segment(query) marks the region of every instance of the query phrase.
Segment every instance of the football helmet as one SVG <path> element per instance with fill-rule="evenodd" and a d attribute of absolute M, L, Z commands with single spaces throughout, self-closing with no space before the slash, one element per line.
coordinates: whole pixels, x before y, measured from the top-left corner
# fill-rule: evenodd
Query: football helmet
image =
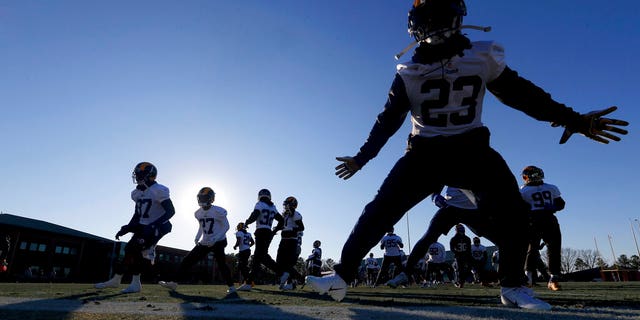
<path fill-rule="evenodd" d="M 259 200 L 263 198 L 268 198 L 266 199 L 271 200 L 271 194 L 269 190 L 267 189 L 261 189 L 258 194 L 258 200 Z"/>
<path fill-rule="evenodd" d="M 462 25 L 463 16 L 467 14 L 466 6 L 463 0 L 415 0 L 413 6 L 408 15 L 408 32 L 418 42 L 426 42 L 432 44 L 441 43 L 452 35 L 458 32 Z"/>
<path fill-rule="evenodd" d="M 456 232 L 464 233 L 465 232 L 465 228 L 463 224 L 458 223 L 455 227 Z"/>
<path fill-rule="evenodd" d="M 291 195 L 284 200 L 283 204 L 285 211 L 292 212 L 294 212 L 297 207 L 298 203 L 297 199 Z"/>
<path fill-rule="evenodd" d="M 544 178 L 544 173 L 542 169 L 538 167 L 534 166 L 531 165 L 524 168 L 522 172 L 522 177 L 526 184 L 527 183 L 538 182 L 542 182 Z"/>
<path fill-rule="evenodd" d="M 473 238 L 473 244 L 475 245 L 479 245 L 480 243 L 480 238 L 476 236 L 476 237 Z"/>
<path fill-rule="evenodd" d="M 151 182 L 156 180 L 157 174 L 157 168 L 152 164 L 148 162 L 141 162 L 136 165 L 134 169 L 132 174 L 132 178 L 134 183 L 139 185 L 143 184 L 143 183 L 147 185 Z"/>
<path fill-rule="evenodd" d="M 237 231 L 244 230 L 245 228 L 245 224 L 243 222 L 239 222 L 241 223 L 238 223 L 236 229 Z"/>
<path fill-rule="evenodd" d="M 208 208 L 211 206 L 215 199 L 215 193 L 211 188 L 207 187 L 203 187 L 198 193 L 197 195 L 197 199 L 198 203 L 201 208 Z"/>
<path fill-rule="evenodd" d="M 313 243 L 313 247 L 315 248 L 319 248 L 321 245 L 321 241 L 317 240 L 316 239 Z"/>

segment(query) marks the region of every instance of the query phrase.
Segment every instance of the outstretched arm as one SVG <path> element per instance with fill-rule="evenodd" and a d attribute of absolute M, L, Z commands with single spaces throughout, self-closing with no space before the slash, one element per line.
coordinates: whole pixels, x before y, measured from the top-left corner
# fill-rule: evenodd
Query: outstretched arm
<path fill-rule="evenodd" d="M 566 128 L 559 143 L 564 144 L 573 133 L 579 133 L 595 141 L 606 144 L 610 141 L 620 141 L 620 137 L 613 134 L 625 135 L 629 132 L 617 126 L 627 126 L 629 122 L 617 119 L 603 118 L 603 116 L 615 111 L 617 107 L 610 107 L 603 110 L 580 114 L 571 108 L 552 99 L 548 93 L 528 80 L 518 75 L 518 73 L 506 66 L 504 70 L 494 81 L 487 84 L 487 89 L 499 99 L 504 104 L 521 111 L 538 120 L 551 122 L 553 126 L 561 126 Z"/>
<path fill-rule="evenodd" d="M 337 176 L 342 179 L 348 179 L 363 167 L 367 162 L 375 157 L 393 134 L 401 127 L 410 109 L 410 104 L 406 92 L 405 86 L 403 81 L 399 74 L 396 74 L 390 90 L 388 94 L 388 99 L 385 104 L 384 109 L 377 117 L 366 141 L 354 157 L 337 157 L 336 160 L 343 162 L 335 167 Z"/>

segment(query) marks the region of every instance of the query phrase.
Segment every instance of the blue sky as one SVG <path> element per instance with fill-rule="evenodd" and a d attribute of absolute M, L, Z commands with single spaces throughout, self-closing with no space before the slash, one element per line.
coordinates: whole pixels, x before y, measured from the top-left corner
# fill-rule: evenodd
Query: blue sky
<path fill-rule="evenodd" d="M 356 154 L 384 103 L 397 64 L 393 57 L 411 41 L 406 31 L 406 17 L 411 1 L 382 0 L 370 2 L 344 1 L 10 1 L 0 0 L 0 211 L 40 219 L 112 239 L 133 212 L 131 171 L 137 162 L 150 161 L 159 168 L 158 181 L 169 187 L 177 212 L 173 230 L 160 244 L 190 250 L 198 227 L 192 213 L 197 209 L 196 192 L 205 185 L 216 190 L 216 204 L 228 209 L 231 226 L 248 218 L 261 188 L 269 188 L 279 209 L 285 196 L 296 196 L 306 227 L 302 255 L 310 254 L 313 240 L 322 240 L 325 258 L 339 259 L 341 247 L 365 204 L 371 199 L 388 171 L 403 152 L 409 128 L 409 119 L 374 160 L 347 182 L 334 177 L 335 157 Z M 563 131 L 502 105 L 489 95 L 485 100 L 484 122 L 492 131 L 492 145 L 501 152 L 516 175 L 530 163 L 544 169 L 548 182 L 558 185 L 568 206 L 558 216 L 563 234 L 563 248 L 598 249 L 608 262 L 614 254 L 637 254 L 631 227 L 640 239 L 640 214 L 636 204 L 640 144 L 635 126 L 640 118 L 637 103 L 640 44 L 640 4 L 636 1 L 598 1 L 564 2 L 544 1 L 467 1 L 469 13 L 464 24 L 490 25 L 492 32 L 467 31 L 472 40 L 496 40 L 505 46 L 507 65 L 551 93 L 555 99 L 583 112 L 619 105 L 613 116 L 631 122 L 628 135 L 619 143 L 603 145 L 575 135 L 565 146 L 557 143 Z M 396 227 L 397 232 L 411 247 L 424 231 L 436 208 L 428 199 L 414 208 Z M 280 238 L 276 237 L 271 249 L 273 256 Z M 453 233 L 440 239 L 446 244 Z M 376 257 L 383 253 L 374 247 Z"/>

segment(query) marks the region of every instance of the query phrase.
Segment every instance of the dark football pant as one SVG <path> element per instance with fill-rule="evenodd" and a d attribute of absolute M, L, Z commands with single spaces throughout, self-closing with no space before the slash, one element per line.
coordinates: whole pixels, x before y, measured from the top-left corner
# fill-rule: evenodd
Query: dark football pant
<path fill-rule="evenodd" d="M 254 233 L 255 239 L 254 254 L 251 267 L 251 271 L 247 282 L 250 283 L 255 281 L 260 273 L 261 264 L 262 265 L 271 270 L 276 274 L 280 274 L 280 270 L 276 262 L 269 254 L 268 251 L 273 238 L 273 234 L 270 228 L 259 228 Z"/>
<path fill-rule="evenodd" d="M 242 281 L 246 282 L 249 278 L 249 274 L 250 272 L 248 260 L 249 260 L 251 253 L 251 249 L 246 249 L 244 250 L 239 252 L 238 255 L 238 268 L 242 277 Z"/>
<path fill-rule="evenodd" d="M 455 281 L 462 285 L 466 282 L 470 274 L 471 269 L 470 260 L 470 256 L 465 255 L 461 256 L 456 256 L 455 258 L 456 264 L 456 268 L 454 269 L 455 275 Z"/>
<path fill-rule="evenodd" d="M 547 248 L 548 272 L 553 275 L 557 276 L 561 274 L 561 230 L 557 218 L 554 213 L 546 212 L 543 213 L 534 211 L 530 213 L 533 229 L 533 234 L 530 241 L 526 261 L 526 270 L 531 271 L 535 273 L 538 268 L 538 264 L 540 253 L 540 240 L 545 241 Z"/>
<path fill-rule="evenodd" d="M 233 278 L 232 280 L 230 269 L 226 263 L 226 257 L 224 249 L 227 245 L 227 240 L 225 239 L 217 242 L 210 246 L 201 245 L 199 244 L 194 247 L 181 262 L 178 272 L 178 276 L 183 280 L 187 277 L 191 268 L 197 263 L 204 258 L 211 252 L 213 252 L 214 258 L 217 266 L 223 279 L 227 286 L 233 286 Z"/>
<path fill-rule="evenodd" d="M 130 273 L 136 275 L 140 274 L 143 270 L 151 268 L 151 261 L 142 257 L 142 251 L 146 250 L 157 244 L 161 238 L 172 230 L 172 223 L 168 222 L 162 224 L 156 229 L 146 225 L 140 225 L 136 227 L 130 240 L 125 246 L 125 254 L 121 262 L 115 265 L 115 272 L 119 274 Z"/>
<path fill-rule="evenodd" d="M 281 241 L 278 248 L 276 260 L 278 267 L 281 272 L 279 275 L 287 271 L 290 275 L 290 279 L 294 279 L 300 282 L 304 282 L 302 275 L 294 268 L 299 254 L 297 250 L 298 246 L 298 242 L 297 238 L 292 239 L 281 239 Z"/>
<path fill-rule="evenodd" d="M 489 146 L 489 130 L 484 126 L 456 136 L 427 138 L 415 137 L 411 138 L 406 152 L 396 163 L 383 182 L 373 200 L 366 205 L 343 247 L 340 263 L 334 266 L 336 273 L 348 283 L 354 279 L 362 260 L 384 235 L 390 226 L 395 225 L 410 209 L 433 193 L 440 191 L 443 185 L 452 186 L 471 190 L 478 198 L 479 209 L 487 221 L 496 231 L 496 238 L 492 241 L 500 248 L 501 260 L 499 275 L 502 287 L 518 287 L 525 284 L 524 265 L 529 237 L 528 232 L 527 204 L 522 200 L 517 180 L 500 154 Z"/>
<path fill-rule="evenodd" d="M 396 275 L 403 271 L 403 267 L 400 255 L 396 256 L 390 256 L 384 255 L 383 258 L 381 267 L 377 275 L 374 285 L 378 285 L 383 281 L 392 279 Z M 395 267 L 393 275 L 389 275 L 389 269 L 392 262 Z"/>

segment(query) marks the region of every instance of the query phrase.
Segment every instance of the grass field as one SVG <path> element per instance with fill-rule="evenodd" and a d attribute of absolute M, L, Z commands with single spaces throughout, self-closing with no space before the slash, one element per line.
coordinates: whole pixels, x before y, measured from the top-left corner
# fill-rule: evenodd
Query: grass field
<path fill-rule="evenodd" d="M 534 288 L 539 297 L 555 306 L 552 311 L 536 311 L 507 308 L 500 304 L 498 288 L 487 288 L 476 285 L 469 285 L 461 289 L 448 285 L 442 285 L 436 288 L 423 288 L 415 287 L 392 289 L 384 287 L 374 288 L 361 287 L 350 289 L 344 301 L 338 304 L 326 296 L 320 296 L 308 288 L 282 292 L 275 286 L 256 286 L 252 292 L 240 292 L 236 295 L 226 296 L 226 287 L 213 285 L 182 285 L 175 291 L 170 291 L 153 284 L 145 284 L 141 293 L 121 295 L 117 289 L 96 290 L 89 284 L 9 283 L 0 283 L 0 319 L 7 320 L 48 319 L 96 319 L 100 320 L 133 319 L 347 319 L 517 319 L 640 319 L 640 282 L 562 282 L 564 291 L 552 292 L 543 287 Z"/>

